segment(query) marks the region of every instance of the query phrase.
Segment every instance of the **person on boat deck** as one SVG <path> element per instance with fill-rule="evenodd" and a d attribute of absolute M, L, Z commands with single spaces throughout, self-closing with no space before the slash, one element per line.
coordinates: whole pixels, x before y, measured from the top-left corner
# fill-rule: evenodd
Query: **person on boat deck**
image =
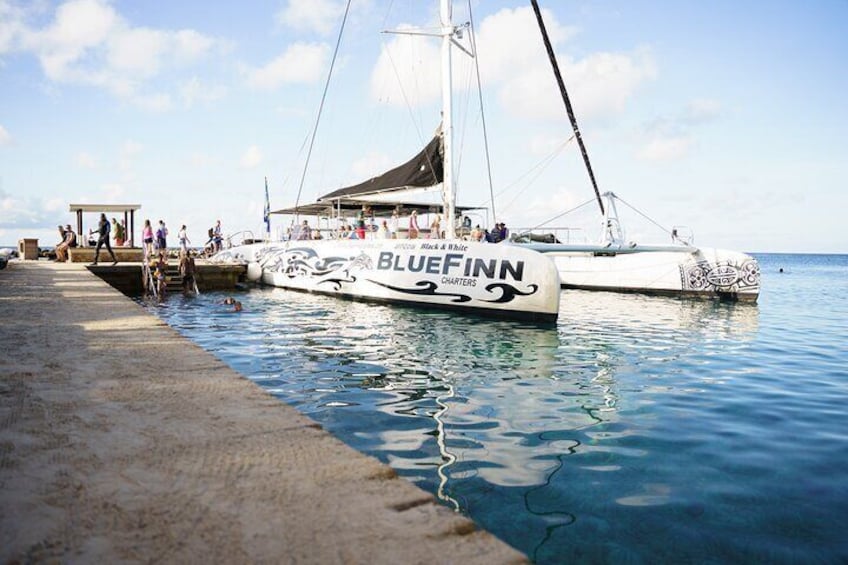
<path fill-rule="evenodd" d="M 390 219 L 388 227 L 389 231 L 389 237 L 392 239 L 396 239 L 398 234 L 399 226 L 399 218 L 397 210 L 394 210 Z"/>
<path fill-rule="evenodd" d="M 470 236 L 472 241 L 482 241 L 483 237 L 483 231 L 478 223 L 471 232 Z"/>
<path fill-rule="evenodd" d="M 309 225 L 307 220 L 303 220 L 302 224 L 299 231 L 297 235 L 297 240 L 308 240 L 312 239 L 312 231 Z"/>
<path fill-rule="evenodd" d="M 220 252 L 222 249 L 223 233 L 220 219 L 218 219 L 215 226 L 213 231 L 213 235 L 215 247 L 215 252 Z"/>
<path fill-rule="evenodd" d="M 110 235 L 111 227 L 106 217 L 105 213 L 101 213 L 98 230 L 99 236 L 97 241 L 94 260 L 91 265 L 98 265 L 99 254 L 102 246 L 105 245 L 111 256 L 113 261 L 113 265 L 117 264 L 118 262 L 110 243 Z"/>
<path fill-rule="evenodd" d="M 389 238 L 389 233 L 388 222 L 384 219 L 381 224 L 378 228 L 375 236 L 379 239 L 385 239 Z"/>
<path fill-rule="evenodd" d="M 149 219 L 145 219 L 142 235 L 142 239 L 144 247 L 144 257 L 147 258 L 152 256 L 153 250 L 153 242 L 154 240 L 152 227 Z"/>
<path fill-rule="evenodd" d="M 343 238 L 348 239 L 360 239 L 356 230 L 352 229 L 350 226 L 346 226 L 346 229 L 344 233 Z"/>
<path fill-rule="evenodd" d="M 367 208 L 363 205 L 357 216 L 356 231 L 359 239 L 365 239 L 366 225 L 366 216 Z"/>
<path fill-rule="evenodd" d="M 409 239 L 417 239 L 420 229 L 418 223 L 416 210 L 412 210 L 409 219 Z"/>
<path fill-rule="evenodd" d="M 488 236 L 488 241 L 492 243 L 498 243 L 500 240 L 500 224 L 496 223 L 492 229 L 488 232 L 489 238 Z"/>
<path fill-rule="evenodd" d="M 119 223 L 123 234 L 124 234 L 123 239 L 123 246 L 128 247 L 130 246 L 130 239 L 129 234 L 127 230 L 126 223 L 126 219 L 121 219 Z"/>
<path fill-rule="evenodd" d="M 430 233 L 429 237 L 432 239 L 441 239 L 440 219 L 440 215 L 437 214 L 431 223 L 430 228 Z"/>
<path fill-rule="evenodd" d="M 507 228 L 505 223 L 501 223 L 500 226 L 500 230 L 499 237 L 500 241 L 507 241 L 509 237 L 509 231 Z"/>

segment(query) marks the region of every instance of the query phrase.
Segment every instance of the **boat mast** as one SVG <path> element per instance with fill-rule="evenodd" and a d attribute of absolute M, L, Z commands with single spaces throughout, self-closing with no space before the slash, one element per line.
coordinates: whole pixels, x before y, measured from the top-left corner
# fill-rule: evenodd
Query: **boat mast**
<path fill-rule="evenodd" d="M 452 11 L 451 0 L 441 0 L 440 7 L 440 18 L 442 42 L 442 126 L 443 146 L 443 178 L 444 220 L 446 227 L 445 239 L 455 239 L 455 192 L 454 187 L 452 123 L 452 75 L 451 42 L 455 30 L 452 21 Z"/>
<path fill-rule="evenodd" d="M 563 100 L 577 141 L 581 151 L 584 162 L 595 192 L 596 198 L 602 214 L 606 213 L 595 177 L 591 166 L 586 148 L 582 139 L 570 101 L 558 65 L 552 46 L 550 42 L 537 0 L 531 0 L 532 5 L 536 16 L 543 39 L 560 91 Z"/>

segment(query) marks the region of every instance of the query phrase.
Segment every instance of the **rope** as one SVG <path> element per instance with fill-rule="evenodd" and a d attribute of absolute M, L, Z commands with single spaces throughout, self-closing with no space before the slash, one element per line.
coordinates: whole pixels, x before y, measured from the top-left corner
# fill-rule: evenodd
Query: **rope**
<path fill-rule="evenodd" d="M 671 235 L 671 231 L 666 228 L 630 204 L 619 197 L 617 195 L 615 198 L 626 205 L 629 208 L 662 230 Z"/>
<path fill-rule="evenodd" d="M 590 199 L 575 207 L 562 213 L 555 216 L 541 223 L 536 226 L 529 228 L 529 230 L 538 229 L 546 225 L 547 224 L 565 216 L 595 201 L 596 200 Z"/>
<path fill-rule="evenodd" d="M 497 218 L 495 207 L 495 201 L 491 167 L 491 163 L 488 142 L 487 129 L 483 103 L 482 90 L 479 66 L 479 59 L 476 44 L 476 37 L 473 17 L 473 13 L 471 7 L 471 0 L 468 0 L 468 7 L 470 27 L 470 39 L 475 58 L 475 68 L 481 119 L 483 134 L 484 147 L 492 212 L 492 219 Z"/>
<path fill-rule="evenodd" d="M 531 174 L 535 172 L 535 176 L 527 184 L 522 190 L 517 193 L 509 203 L 508 207 L 528 188 L 533 184 L 547 167 L 565 148 L 575 137 L 572 135 L 547 156 L 537 163 L 517 179 L 499 191 L 496 196 L 500 196 L 509 190 Z"/>
<path fill-rule="evenodd" d="M 301 177 L 295 202 L 295 216 L 293 217 L 291 227 L 293 228 L 299 217 L 297 211 L 302 193 L 303 187 L 311 156 L 318 127 L 321 117 L 328 90 L 338 53 L 342 37 L 349 11 L 351 0 L 348 0 L 346 5 L 333 55 L 319 106 L 314 129 L 310 141 L 306 159 Z"/>

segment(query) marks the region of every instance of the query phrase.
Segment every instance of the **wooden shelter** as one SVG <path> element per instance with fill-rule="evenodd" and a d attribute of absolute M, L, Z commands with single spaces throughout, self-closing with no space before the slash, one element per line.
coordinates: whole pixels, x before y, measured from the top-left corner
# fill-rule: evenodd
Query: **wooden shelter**
<path fill-rule="evenodd" d="M 81 242 L 85 241 L 83 234 L 83 213 L 122 213 L 125 225 L 127 226 L 127 232 L 131 247 L 135 247 L 134 236 L 134 213 L 141 208 L 141 204 L 70 204 L 70 212 L 75 212 L 77 220 L 77 230 L 78 240 Z"/>

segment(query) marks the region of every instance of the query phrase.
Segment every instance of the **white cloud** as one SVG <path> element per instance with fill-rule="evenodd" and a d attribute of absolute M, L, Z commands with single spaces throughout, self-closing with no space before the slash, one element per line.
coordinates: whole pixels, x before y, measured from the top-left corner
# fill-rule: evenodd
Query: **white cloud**
<path fill-rule="evenodd" d="M 120 170 L 125 171 L 130 171 L 133 167 L 135 157 L 143 151 L 143 145 L 140 144 L 132 140 L 125 141 L 120 150 L 119 157 L 119 161 L 118 165 Z"/>
<path fill-rule="evenodd" d="M 150 87 L 154 80 L 167 80 L 166 72 L 197 61 L 212 51 L 215 46 L 225 47 L 225 43 L 190 29 L 164 30 L 133 26 L 106 0 L 71 0 L 59 6 L 52 21 L 44 27 L 25 27 L 22 16 L 16 16 L 15 25 L 0 21 L 0 51 L 10 44 L 21 50 L 37 55 L 46 78 L 58 83 L 87 85 L 105 89 L 120 98 L 147 110 L 160 111 L 172 108 L 171 95 L 167 91 L 176 87 L 171 85 Z M 3 0 L 0 0 L 0 20 L 4 17 Z"/>
<path fill-rule="evenodd" d="M 190 108 L 194 107 L 196 103 L 210 103 L 218 100 L 222 98 L 226 95 L 226 88 L 221 86 L 209 86 L 202 83 L 199 78 L 195 76 L 180 85 L 179 89 L 179 93 L 185 107 Z"/>
<path fill-rule="evenodd" d="M 0 124 L 0 147 L 12 144 L 12 137 L 4 127 Z"/>
<path fill-rule="evenodd" d="M 120 201 L 126 192 L 122 184 L 116 183 L 105 183 L 101 188 L 102 197 L 105 202 L 112 202 L 112 203 Z"/>
<path fill-rule="evenodd" d="M 136 95 L 131 98 L 131 102 L 141 108 L 153 112 L 164 112 L 174 108 L 170 94 L 158 92 L 160 93 L 151 93 Z"/>
<path fill-rule="evenodd" d="M 371 74 L 370 83 L 370 90 L 372 98 L 386 104 L 402 107 L 408 104 L 412 107 L 417 107 L 435 102 L 439 99 L 441 91 L 440 64 L 440 51 L 439 44 L 431 38 L 415 35 L 397 35 L 383 45 L 380 54 Z M 410 25 L 397 27 L 398 30 L 412 29 Z"/>
<path fill-rule="evenodd" d="M 205 168 L 213 164 L 213 159 L 208 155 L 199 151 L 195 151 L 190 154 L 189 159 L 189 163 L 192 167 L 197 168 Z"/>
<path fill-rule="evenodd" d="M 476 40 L 481 77 L 485 89 L 496 92 L 500 104 L 512 114 L 524 118 L 565 120 L 566 116 L 557 86 L 532 8 L 502 9 L 482 21 Z M 656 76 L 657 72 L 651 51 L 639 48 L 631 53 L 596 53 L 577 59 L 562 51 L 560 44 L 576 35 L 577 29 L 561 25 L 551 13 L 545 10 L 546 26 L 571 98 L 581 116 L 606 115 L 612 111 L 621 111 L 640 85 Z M 389 104 L 418 106 L 436 101 L 440 91 L 440 45 L 431 38 L 419 36 L 397 36 L 384 45 L 371 75 L 371 93 L 373 98 Z M 458 53 L 454 58 L 454 83 L 459 89 L 471 71 L 471 59 Z"/>
<path fill-rule="evenodd" d="M 25 30 L 24 21 L 24 13 L 22 9 L 4 0 L 0 0 L 0 55 L 13 49 L 20 38 L 21 33 Z"/>
<path fill-rule="evenodd" d="M 173 51 L 179 62 L 190 62 L 199 59 L 205 55 L 216 45 L 216 41 L 193 30 L 186 29 L 172 33 Z"/>
<path fill-rule="evenodd" d="M 696 99 L 689 102 L 686 108 L 682 119 L 691 124 L 698 124 L 714 120 L 720 117 L 722 109 L 720 102 L 709 99 Z"/>
<path fill-rule="evenodd" d="M 384 153 L 371 152 L 354 162 L 351 166 L 352 177 L 351 182 L 356 182 L 363 181 L 378 175 L 392 168 L 397 165 Z"/>
<path fill-rule="evenodd" d="M 313 31 L 323 35 L 329 34 L 340 21 L 344 11 L 344 2 L 336 0 L 289 0 L 287 6 L 278 12 L 275 17 L 278 22 L 295 29 L 303 29 Z"/>
<path fill-rule="evenodd" d="M 81 168 L 88 169 L 97 169 L 97 162 L 95 158 L 90 154 L 84 151 L 77 154 L 75 161 L 77 166 Z"/>
<path fill-rule="evenodd" d="M 240 159 L 240 167 L 246 169 L 251 169 L 257 167 L 261 162 L 263 158 L 261 151 L 258 146 L 253 145 L 248 148 Z"/>
<path fill-rule="evenodd" d="M 505 9 L 485 19 L 481 24 L 477 42 L 480 53 L 481 73 L 484 83 L 497 89 L 499 99 L 503 106 L 523 117 L 543 119 L 565 119 L 565 113 L 554 75 L 540 36 L 534 14 L 530 8 L 519 8 L 514 10 Z M 578 30 L 560 24 L 551 12 L 544 11 L 547 29 L 570 97 L 582 116 L 602 115 L 611 111 L 621 111 L 640 85 L 656 76 L 656 69 L 650 51 L 638 50 L 632 53 L 595 53 L 578 60 L 563 51 L 559 44 L 575 36 Z"/>
<path fill-rule="evenodd" d="M 535 66 L 550 68 L 533 9 L 527 8 L 504 9 L 484 19 L 478 28 L 477 45 L 481 52 L 481 65 L 485 70 L 485 75 L 488 79 L 500 81 L 509 78 L 517 69 L 526 68 L 527 63 L 531 63 Z M 574 37 L 577 33 L 577 28 L 562 26 L 549 10 L 542 10 L 546 29 L 553 46 Z"/>
<path fill-rule="evenodd" d="M 679 136 L 655 137 L 648 142 L 648 144 L 639 151 L 638 155 L 641 159 L 653 161 L 668 160 L 678 159 L 685 156 L 689 151 L 693 143 L 693 139 L 687 135 L 677 135 Z"/>
<path fill-rule="evenodd" d="M 163 61 L 163 55 L 167 49 L 167 34 L 163 32 L 144 28 L 114 30 L 107 49 L 107 58 L 110 69 L 120 75 L 128 74 L 137 78 L 149 78 L 157 74 Z"/>
<path fill-rule="evenodd" d="M 274 89 L 285 83 L 312 83 L 321 77 L 326 68 L 326 60 L 329 53 L 329 47 L 325 44 L 299 42 L 291 45 L 286 51 L 262 67 L 248 71 L 248 82 L 253 88 L 268 89 Z"/>

